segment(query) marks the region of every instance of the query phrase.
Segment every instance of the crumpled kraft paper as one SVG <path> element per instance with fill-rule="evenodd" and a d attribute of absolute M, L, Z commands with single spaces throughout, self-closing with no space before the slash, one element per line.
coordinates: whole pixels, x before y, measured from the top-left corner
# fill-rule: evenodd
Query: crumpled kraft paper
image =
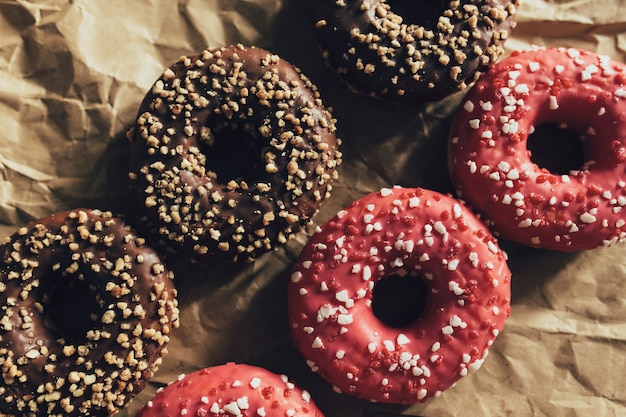
<path fill-rule="evenodd" d="M 352 94 L 323 64 L 311 30 L 308 11 L 315 1 L 291 0 L 255 0 L 49 1 L 0 0 L 0 234 L 7 236 L 28 220 L 80 206 L 124 212 L 128 195 L 118 181 L 123 177 L 124 135 L 133 120 L 143 95 L 163 70 L 182 55 L 236 42 L 268 48 L 302 69 L 318 86 L 327 105 L 332 106 L 343 142 L 344 163 L 333 195 L 314 220 L 317 225 L 361 195 L 389 185 L 420 186 L 450 193 L 446 162 L 446 139 L 451 117 L 464 93 L 421 107 L 392 105 Z M 246 265 L 189 266 L 184 260 L 171 261 L 180 295 L 181 321 L 160 371 L 120 416 L 132 416 L 160 387 L 185 372 L 230 361 L 245 362 L 286 374 L 309 392 L 327 417 L 456 416 L 624 416 L 626 407 L 626 246 L 569 254 L 530 249 L 503 241 L 513 275 L 512 313 L 483 367 L 428 403 L 408 407 L 374 404 L 334 392 L 328 384 L 312 373 L 292 346 L 287 325 L 285 296 L 290 267 L 309 236 L 310 228 L 282 248 Z M 508 52 L 533 45 L 583 47 L 626 63 L 626 4 L 620 0 L 522 0 L 517 27 L 506 45 Z"/>

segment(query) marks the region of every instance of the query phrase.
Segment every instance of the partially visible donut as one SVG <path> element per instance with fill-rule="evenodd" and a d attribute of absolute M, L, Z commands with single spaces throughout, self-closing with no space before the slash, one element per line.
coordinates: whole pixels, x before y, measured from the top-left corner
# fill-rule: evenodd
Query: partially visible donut
<path fill-rule="evenodd" d="M 130 141 L 130 178 L 144 215 L 153 226 L 155 233 L 173 249 L 202 262 L 218 258 L 249 261 L 280 245 L 309 222 L 332 190 L 331 182 L 337 178 L 337 166 L 341 163 L 340 142 L 330 110 L 324 107 L 317 89 L 301 71 L 276 55 L 262 49 L 238 45 L 206 50 L 196 56 L 182 57 L 157 80 L 142 102 L 135 125 L 128 133 Z"/>
<path fill-rule="evenodd" d="M 223 365 L 205 368 L 188 375 L 181 375 L 178 379 L 159 391 L 152 400 L 139 410 L 137 417 L 205 416 L 262 417 L 278 416 L 283 417 L 324 417 L 313 401 L 309 393 L 298 387 L 284 375 L 279 375 L 260 367 L 243 364 L 228 363 Z"/>
<path fill-rule="evenodd" d="M 480 367 L 510 312 L 510 274 L 505 255 L 489 231 L 474 214 L 454 198 L 428 190 L 396 187 L 375 192 L 357 200 L 323 224 L 306 245 L 295 264 L 288 290 L 288 312 L 294 341 L 311 368 L 341 391 L 370 401 L 403 404 L 422 402 L 441 393 L 463 376 Z M 409 276 L 422 281 L 427 292 L 424 307 L 417 319 L 405 325 L 393 326 L 378 318 L 373 309 L 374 289 L 383 280 L 395 279 L 400 276 Z"/>
<path fill-rule="evenodd" d="M 171 275 L 156 253 L 151 249 L 119 219 L 106 212 L 78 208 L 29 223 L 4 241 L 0 249 L 0 363 L 2 375 L 0 382 L 0 414 L 7 416 L 108 416 L 124 408 L 133 397 L 142 390 L 161 364 L 172 330 L 179 325 L 177 301 Z"/>
<path fill-rule="evenodd" d="M 511 56 L 495 65 L 468 93 L 458 111 L 451 130 L 450 159 L 451 172 L 458 194 L 476 209 L 496 232 L 504 238 L 531 246 L 562 251 L 576 251 L 611 245 L 626 238 L 626 141 L 626 66 L 592 52 L 570 48 L 537 48 L 530 50 L 513 52 Z M 584 146 L 585 161 L 580 167 L 563 174 L 538 166 L 531 158 L 527 140 L 535 128 L 551 124 L 578 134 Z"/>
<path fill-rule="evenodd" d="M 393 102 L 422 103 L 441 99 L 469 85 L 504 52 L 503 45 L 515 23 L 517 0 L 474 0 L 423 2 L 397 2 L 389 0 L 321 0 L 315 2 L 314 11 L 316 19 L 315 32 L 325 60 L 352 89 Z"/>

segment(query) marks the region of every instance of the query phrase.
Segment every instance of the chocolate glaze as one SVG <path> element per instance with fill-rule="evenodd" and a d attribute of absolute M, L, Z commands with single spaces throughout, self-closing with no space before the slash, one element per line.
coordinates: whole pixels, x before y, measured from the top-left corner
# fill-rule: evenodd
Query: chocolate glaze
<path fill-rule="evenodd" d="M 387 0 L 321 0 L 315 3 L 316 36 L 326 61 L 352 89 L 390 101 L 406 103 L 422 103 L 441 99 L 469 85 L 504 52 L 503 45 L 515 23 L 514 18 L 518 1 L 482 0 L 469 0 L 442 2 L 438 13 L 432 19 L 420 15 L 421 9 L 419 5 L 411 13 L 417 16 L 399 16 Z M 425 23 L 414 23 L 414 19 L 426 19 Z M 425 10 L 428 15 L 433 10 Z"/>
<path fill-rule="evenodd" d="M 336 167 L 342 162 L 335 133 L 335 120 L 323 105 L 316 88 L 296 67 L 263 49 L 238 45 L 205 51 L 197 56 L 182 58 L 159 78 L 141 104 L 136 124 L 128 134 L 131 144 L 131 182 L 144 213 L 156 233 L 172 249 L 201 261 L 219 258 L 249 261 L 281 244 L 310 221 L 332 189 L 331 183 L 337 176 Z M 257 161 L 252 168 L 241 167 L 247 174 L 233 178 L 226 177 L 222 172 L 238 170 L 220 165 L 225 161 L 237 160 L 230 154 L 222 156 L 214 153 L 230 147 L 214 145 L 223 140 L 246 140 L 254 155 L 241 155 L 241 161 Z"/>
<path fill-rule="evenodd" d="M 171 275 L 155 253 L 119 219 L 95 210 L 76 209 L 30 223 L 5 240 L 0 248 L 0 360 L 2 372 L 0 383 L 0 414 L 11 416 L 107 416 L 120 410 L 144 387 L 161 363 L 172 329 L 178 327 L 178 307 Z M 80 281 L 93 297 L 93 311 L 78 311 L 73 314 L 89 314 L 85 321 L 92 325 L 82 332 L 62 333 L 63 323 L 51 323 L 53 313 L 51 295 Z"/>

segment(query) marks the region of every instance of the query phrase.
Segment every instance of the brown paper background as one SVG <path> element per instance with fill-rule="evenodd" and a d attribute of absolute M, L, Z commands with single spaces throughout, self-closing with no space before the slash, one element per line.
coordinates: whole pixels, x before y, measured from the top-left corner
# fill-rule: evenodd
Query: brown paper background
<path fill-rule="evenodd" d="M 463 93 L 424 107 L 392 105 L 350 93 L 323 64 L 312 35 L 307 8 L 314 6 L 315 0 L 133 0 L 19 1 L 0 0 L 0 235 L 6 236 L 30 219 L 81 206 L 125 211 L 125 190 L 111 181 L 123 174 L 124 132 L 133 120 L 141 98 L 160 73 L 181 55 L 236 42 L 268 48 L 301 68 L 319 86 L 326 104 L 333 107 L 343 141 L 345 161 L 334 193 L 314 220 L 319 223 L 353 200 L 380 187 L 393 185 L 422 186 L 444 192 L 451 191 L 446 168 L 446 138 L 451 116 Z M 513 274 L 513 312 L 483 367 L 437 398 L 412 407 L 372 404 L 333 392 L 329 385 L 312 374 L 292 346 L 287 327 L 285 291 L 290 267 L 308 237 L 304 232 L 287 245 L 249 265 L 188 266 L 184 260 L 171 261 L 180 293 L 182 327 L 176 332 L 161 370 L 121 416 L 130 416 L 153 395 L 156 388 L 182 373 L 230 361 L 246 362 L 286 374 L 309 391 L 327 417 L 365 417 L 402 415 L 432 417 L 463 416 L 626 416 L 626 246 L 569 254 L 535 250 L 504 242 Z M 506 45 L 508 51 L 532 45 L 584 47 L 626 62 L 626 3 L 622 0 L 524 0 L 518 15 L 519 25 Z"/>

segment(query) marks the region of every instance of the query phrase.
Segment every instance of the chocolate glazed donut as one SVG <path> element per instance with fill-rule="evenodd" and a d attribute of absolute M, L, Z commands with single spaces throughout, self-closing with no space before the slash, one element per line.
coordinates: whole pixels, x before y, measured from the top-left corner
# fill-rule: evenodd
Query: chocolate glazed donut
<path fill-rule="evenodd" d="M 335 120 L 323 105 L 316 87 L 296 67 L 263 49 L 238 45 L 203 51 L 199 56 L 181 58 L 157 80 L 141 105 L 136 124 L 127 134 L 131 143 L 131 182 L 140 202 L 141 210 L 154 231 L 169 248 L 203 262 L 218 258 L 249 261 L 281 244 L 308 223 L 332 190 L 331 182 L 337 177 L 336 167 L 341 163 L 340 141 L 335 134 Z"/>
<path fill-rule="evenodd" d="M 458 0 L 430 2 L 397 2 L 390 0 L 319 0 L 313 8 L 316 18 L 316 36 L 326 61 L 352 89 L 389 101 L 407 103 L 423 103 L 441 99 L 469 85 L 504 52 L 503 46 L 510 30 L 514 28 L 517 0 Z"/>
<path fill-rule="evenodd" d="M 117 412 L 142 390 L 161 364 L 172 329 L 178 327 L 178 308 L 171 275 L 155 253 L 119 219 L 112 217 L 110 213 L 80 209 L 54 215 L 26 225 L 4 241 L 0 249 L 0 363 L 2 375 L 0 382 L 0 415 L 7 416 L 107 416 Z"/>

